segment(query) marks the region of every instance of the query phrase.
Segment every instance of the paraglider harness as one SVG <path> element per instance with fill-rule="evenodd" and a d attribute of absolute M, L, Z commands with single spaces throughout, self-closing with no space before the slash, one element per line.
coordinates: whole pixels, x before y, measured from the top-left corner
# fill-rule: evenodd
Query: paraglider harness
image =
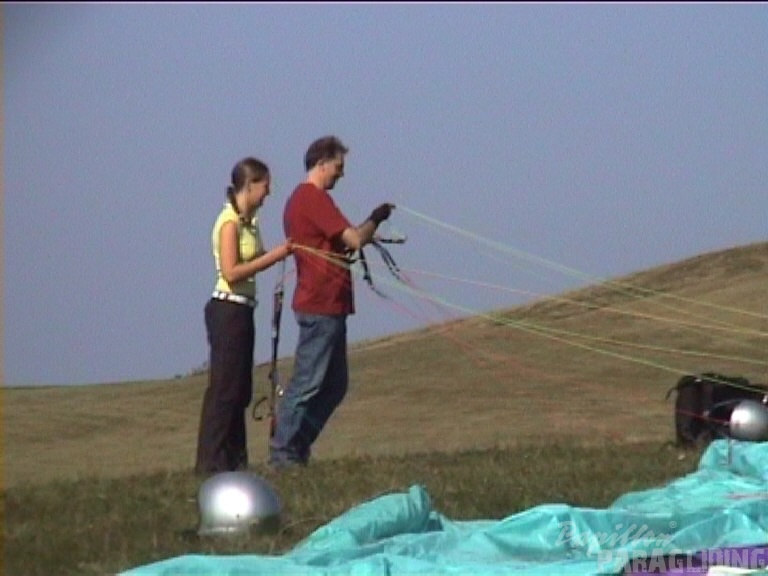
<path fill-rule="evenodd" d="M 702 446 L 717 438 L 729 437 L 728 426 L 732 412 L 741 401 L 752 400 L 768 405 L 768 385 L 751 383 L 748 379 L 738 376 L 727 376 L 710 372 L 697 375 L 685 375 L 667 392 L 666 400 L 673 392 L 677 392 L 675 403 L 674 420 L 677 446 L 688 448 Z"/>

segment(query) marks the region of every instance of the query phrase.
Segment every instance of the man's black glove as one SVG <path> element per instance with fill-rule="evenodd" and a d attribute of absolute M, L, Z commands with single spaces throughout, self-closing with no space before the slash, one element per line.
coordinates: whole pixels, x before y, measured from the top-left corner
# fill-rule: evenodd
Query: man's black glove
<path fill-rule="evenodd" d="M 387 219 L 391 215 L 391 211 L 394 205 L 388 203 L 384 203 L 374 209 L 368 219 L 372 221 L 377 227 L 383 221 Z"/>

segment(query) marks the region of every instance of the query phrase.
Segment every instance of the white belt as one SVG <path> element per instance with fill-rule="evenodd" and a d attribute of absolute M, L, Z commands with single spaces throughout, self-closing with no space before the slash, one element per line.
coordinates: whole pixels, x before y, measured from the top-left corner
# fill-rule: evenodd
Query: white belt
<path fill-rule="evenodd" d="M 257 301 L 251 298 L 245 296 L 227 292 L 219 291 L 213 291 L 212 297 L 215 299 L 233 302 L 240 304 L 247 305 L 253 308 L 256 308 Z"/>

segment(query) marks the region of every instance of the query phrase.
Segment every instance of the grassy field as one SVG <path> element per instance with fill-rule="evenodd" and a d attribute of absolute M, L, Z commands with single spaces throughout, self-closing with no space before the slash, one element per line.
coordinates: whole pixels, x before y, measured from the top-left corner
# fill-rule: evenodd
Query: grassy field
<path fill-rule="evenodd" d="M 352 387 L 348 396 L 315 447 L 315 461 L 306 471 L 274 479 L 290 521 L 278 536 L 240 542 L 201 542 L 193 537 L 199 480 L 191 474 L 205 374 L 166 381 L 58 388 L 12 389 L 3 391 L 5 489 L 3 495 L 7 574 L 105 574 L 175 555 L 194 552 L 277 552 L 288 549 L 312 530 L 354 505 L 375 495 L 421 483 L 434 495 L 436 508 L 455 518 L 499 518 L 540 502 L 564 502 L 601 507 L 625 491 L 649 487 L 695 468 L 697 455 L 673 449 L 673 404 L 664 394 L 683 374 L 712 371 L 768 382 L 767 330 L 768 242 L 692 258 L 521 307 L 356 345 L 350 353 Z M 249 422 L 249 442 L 254 470 L 260 472 L 267 445 L 267 424 Z M 258 367 L 255 382 L 266 385 L 266 367 Z M 290 370 L 290 358 L 280 368 L 285 379 Z"/>

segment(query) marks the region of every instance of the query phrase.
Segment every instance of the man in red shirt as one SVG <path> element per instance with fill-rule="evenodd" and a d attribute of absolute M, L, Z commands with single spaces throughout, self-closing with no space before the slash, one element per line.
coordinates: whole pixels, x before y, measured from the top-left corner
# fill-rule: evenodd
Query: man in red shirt
<path fill-rule="evenodd" d="M 357 250 L 371 241 L 379 224 L 390 216 L 393 204 L 385 203 L 378 206 L 360 226 L 353 226 L 337 207 L 329 193 L 344 173 L 344 159 L 348 150 L 336 136 L 326 136 L 310 144 L 304 158 L 307 177 L 293 192 L 287 201 L 284 212 L 284 229 L 286 237 L 291 238 L 296 266 L 297 281 L 292 306 L 299 328 L 299 334 L 292 377 L 277 408 L 275 432 L 270 445 L 270 464 L 276 468 L 308 462 L 312 445 L 334 411 L 344 398 L 348 385 L 347 342 L 346 323 L 347 316 L 354 313 L 353 285 L 346 254 L 350 250 Z"/>

